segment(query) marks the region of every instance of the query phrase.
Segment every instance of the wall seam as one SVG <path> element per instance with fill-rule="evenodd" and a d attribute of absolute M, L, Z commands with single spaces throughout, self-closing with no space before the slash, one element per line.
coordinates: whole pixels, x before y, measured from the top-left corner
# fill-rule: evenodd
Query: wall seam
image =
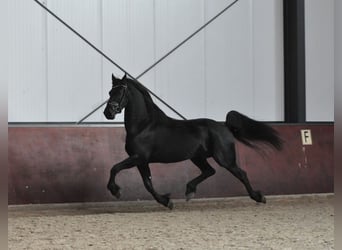
<path fill-rule="evenodd" d="M 104 45 L 103 40 L 103 2 L 102 0 L 98 0 L 98 7 L 99 23 L 100 27 L 99 30 L 100 48 L 102 52 L 103 50 Z M 101 55 L 100 64 L 100 73 L 101 91 L 101 100 L 104 100 L 104 62 L 103 63 L 104 59 Z M 102 115 L 100 120 L 102 120 L 104 119 Z"/>
<path fill-rule="evenodd" d="M 255 76 L 255 45 L 254 26 L 254 7 L 253 0 L 250 0 L 250 19 L 251 39 L 251 56 L 252 60 L 251 71 L 252 91 L 253 94 L 252 95 L 253 100 L 252 101 L 252 117 L 256 118 L 256 108 L 255 110 L 256 102 L 256 98 L 255 83 L 256 85 Z"/>
<path fill-rule="evenodd" d="M 203 69 L 204 79 L 204 114 L 206 118 L 208 115 L 208 96 L 207 92 L 208 90 L 207 71 L 207 55 L 206 57 L 207 51 L 207 45 L 206 40 L 207 36 L 207 32 L 206 27 L 203 31 L 203 63 L 204 71 Z M 202 1 L 203 13 L 203 23 L 207 22 L 206 21 L 207 12 L 206 9 L 206 4 L 205 0 Z"/>
<path fill-rule="evenodd" d="M 42 9 L 43 35 L 43 42 L 44 46 L 43 50 L 45 50 L 43 54 L 44 74 L 45 74 L 43 78 L 44 78 L 46 87 L 45 91 L 46 93 L 45 100 L 46 110 L 45 114 L 46 118 L 45 117 L 46 121 L 49 121 L 49 73 L 48 54 L 48 23 L 47 12 L 43 10 Z M 44 5 L 48 7 L 48 0 L 44 0 L 43 3 Z"/>
<path fill-rule="evenodd" d="M 156 24 L 156 2 L 157 1 L 153 0 L 153 44 L 153 50 L 154 56 L 153 54 L 154 59 L 154 63 L 157 59 L 156 60 L 157 55 L 157 40 L 156 29 L 157 31 Z M 154 85 L 154 91 L 157 92 L 157 68 L 156 68 L 154 69 L 153 70 L 153 74 L 154 82 L 153 87 Z"/>

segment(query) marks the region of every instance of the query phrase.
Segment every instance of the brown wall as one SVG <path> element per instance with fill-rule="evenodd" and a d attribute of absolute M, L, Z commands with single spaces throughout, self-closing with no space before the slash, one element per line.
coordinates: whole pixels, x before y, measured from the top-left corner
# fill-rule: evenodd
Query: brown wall
<path fill-rule="evenodd" d="M 8 204 L 46 203 L 111 201 L 115 200 L 106 189 L 110 168 L 116 163 L 122 160 L 127 156 L 124 150 L 125 132 L 123 128 L 98 127 L 9 127 L 8 156 L 9 165 L 8 178 Z M 284 149 L 280 152 L 269 152 L 268 156 L 262 156 L 241 144 L 237 144 L 238 161 L 241 167 L 246 170 L 254 188 L 263 191 L 266 195 L 285 194 L 318 193 L 333 192 L 333 124 L 287 125 L 274 125 L 286 142 Z M 161 193 L 171 192 L 173 198 L 184 198 L 185 187 L 187 182 L 199 174 L 199 170 L 189 161 L 172 164 L 152 164 L 151 168 L 155 189 Z M 243 185 L 229 173 L 209 160 L 217 170 L 216 174 L 198 186 L 196 197 L 221 197 L 247 195 Z M 119 173 L 117 177 L 117 182 L 122 188 L 122 200 L 139 200 L 153 199 L 145 189 L 137 169 L 133 168 Z M 303 146 L 301 142 L 300 129 L 311 129 L 313 140 L 313 145 Z"/>

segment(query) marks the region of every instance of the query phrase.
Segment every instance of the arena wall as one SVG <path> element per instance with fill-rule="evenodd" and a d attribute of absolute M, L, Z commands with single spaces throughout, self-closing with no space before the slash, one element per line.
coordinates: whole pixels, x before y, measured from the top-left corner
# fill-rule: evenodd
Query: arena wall
<path fill-rule="evenodd" d="M 77 202 L 92 202 L 115 201 L 106 188 L 110 170 L 113 165 L 127 157 L 124 147 L 125 143 L 125 131 L 123 127 L 56 126 L 38 127 L 12 126 L 8 128 L 8 204 L 31 204 Z M 284 149 L 280 152 L 269 151 L 265 154 L 260 154 L 237 142 L 238 164 L 247 171 L 252 186 L 268 195 L 319 193 L 329 193 L 334 191 L 333 138 L 334 127 L 332 123 L 323 123 L 315 124 L 311 123 L 302 125 L 280 124 L 271 124 L 274 128 L 278 130 L 285 142 Z M 184 198 L 186 183 L 199 174 L 199 170 L 189 161 L 170 164 L 151 164 L 153 182 L 157 191 L 161 193 L 171 192 L 173 198 Z M 217 171 L 215 175 L 206 180 L 198 186 L 196 198 L 243 196 L 247 194 L 242 184 L 228 172 L 210 159 L 211 163 Z M 122 187 L 122 195 L 121 200 L 148 200 L 153 198 L 145 189 L 137 169 L 133 168 L 119 173 L 117 177 L 117 183 Z M 312 145 L 303 145 L 301 133 L 302 129 L 308 129 L 311 133 Z"/>

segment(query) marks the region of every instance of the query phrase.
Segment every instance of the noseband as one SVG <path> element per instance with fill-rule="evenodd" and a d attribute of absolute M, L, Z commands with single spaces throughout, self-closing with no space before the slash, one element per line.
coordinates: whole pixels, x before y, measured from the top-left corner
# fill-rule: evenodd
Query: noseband
<path fill-rule="evenodd" d="M 126 94 L 127 89 L 127 85 L 117 85 L 113 87 L 112 88 L 112 89 L 120 87 L 124 88 L 124 90 L 122 96 L 120 97 L 120 101 L 118 103 L 114 102 L 110 102 L 109 100 L 108 104 L 114 109 L 115 109 L 116 112 L 120 112 L 122 110 L 117 110 L 122 108 L 122 104 L 124 100 L 124 98 Z M 117 104 L 119 105 L 116 105 Z"/>

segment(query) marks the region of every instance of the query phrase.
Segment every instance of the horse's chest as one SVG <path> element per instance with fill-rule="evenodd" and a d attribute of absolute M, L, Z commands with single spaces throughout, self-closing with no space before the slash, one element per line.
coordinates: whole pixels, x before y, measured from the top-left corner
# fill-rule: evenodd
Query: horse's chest
<path fill-rule="evenodd" d="M 151 149 L 152 145 L 151 146 L 152 140 L 148 138 L 145 136 L 127 136 L 126 139 L 126 143 L 125 148 L 127 153 L 131 156 L 131 155 L 135 155 L 146 156 Z"/>

